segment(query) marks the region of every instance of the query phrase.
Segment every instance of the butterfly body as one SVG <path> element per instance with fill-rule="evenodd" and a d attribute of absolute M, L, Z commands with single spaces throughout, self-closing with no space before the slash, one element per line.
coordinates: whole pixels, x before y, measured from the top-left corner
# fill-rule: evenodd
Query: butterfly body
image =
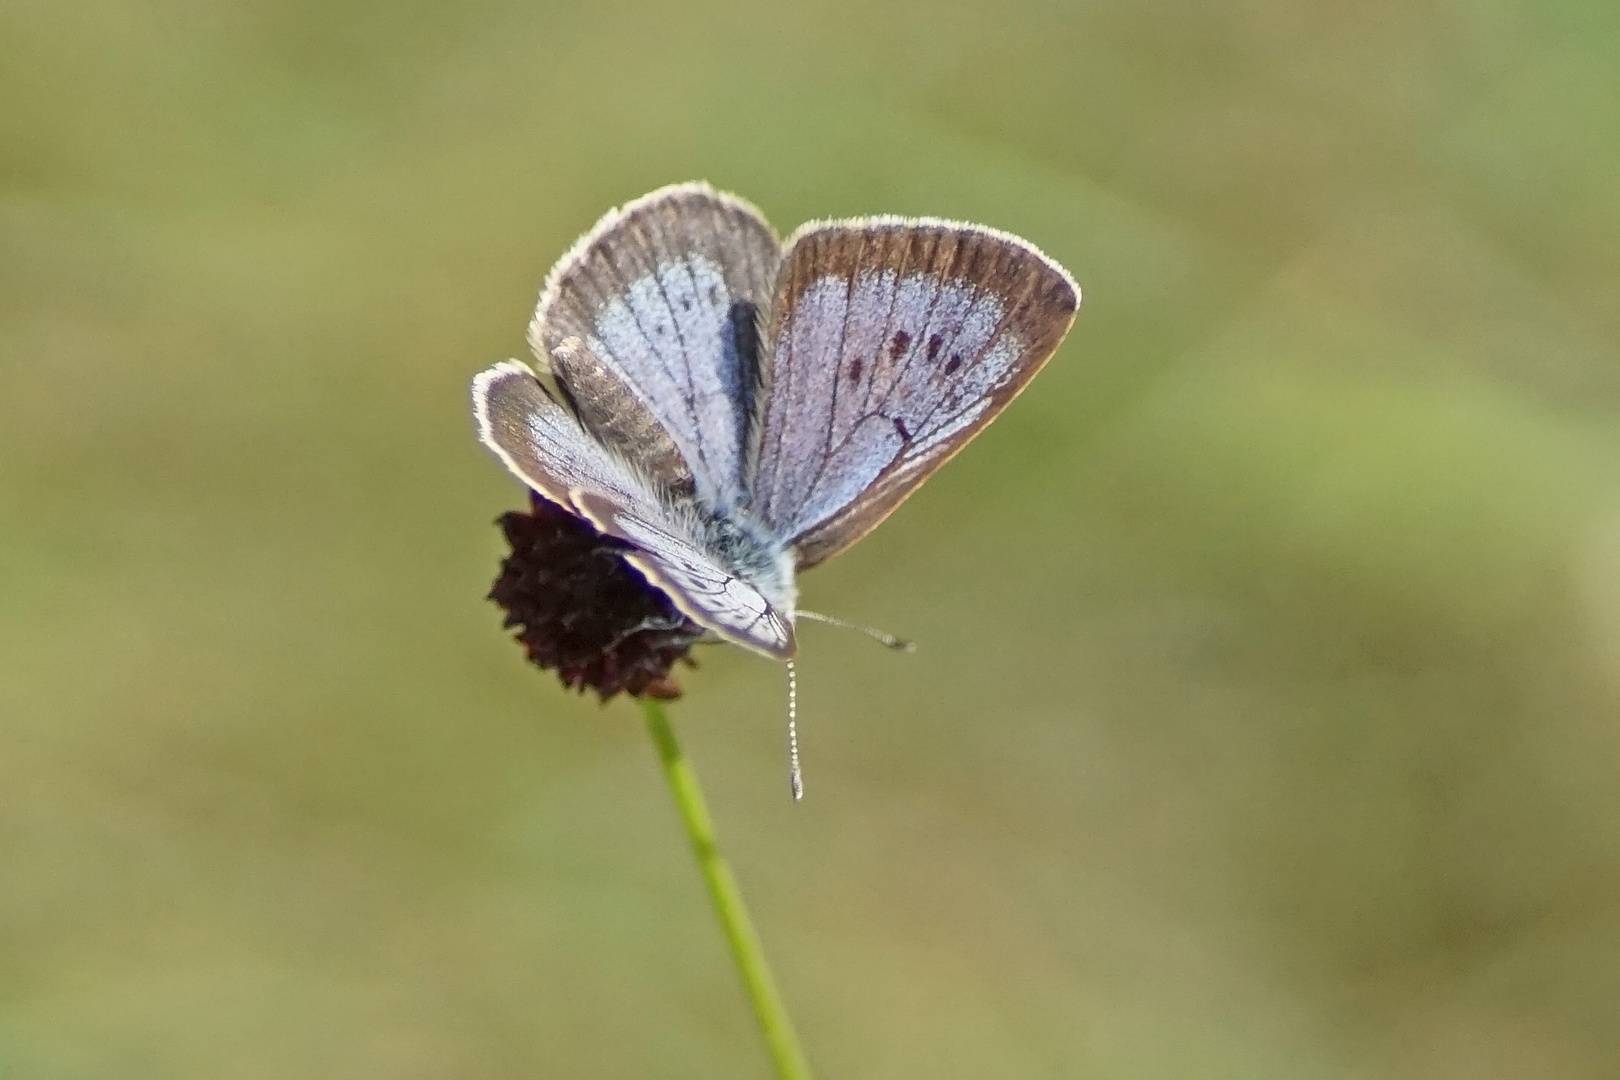
<path fill-rule="evenodd" d="M 1026 242 L 982 227 L 942 221 L 878 218 L 811 224 L 780 244 L 757 210 L 702 184 L 664 188 L 605 216 L 552 270 L 528 333 L 539 371 L 509 360 L 478 375 L 472 397 L 482 439 L 528 487 L 629 545 L 623 556 L 693 620 L 726 640 L 781 660 L 795 655 L 796 573 L 835 555 L 870 530 L 1014 398 L 1056 348 L 1073 319 L 1080 295 L 1067 273 Z"/>
<path fill-rule="evenodd" d="M 687 522 L 685 532 L 694 538 L 701 549 L 713 556 L 716 563 L 737 579 L 758 591 L 773 608 L 791 622 L 796 608 L 797 594 L 796 553 L 791 544 L 755 518 L 748 508 L 735 504 L 707 507 L 693 499 L 670 504 L 668 508 L 672 517 Z"/>

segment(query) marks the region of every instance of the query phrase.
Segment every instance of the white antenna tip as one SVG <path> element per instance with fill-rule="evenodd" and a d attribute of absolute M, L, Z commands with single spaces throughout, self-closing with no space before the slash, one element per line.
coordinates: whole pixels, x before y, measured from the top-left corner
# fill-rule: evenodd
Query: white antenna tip
<path fill-rule="evenodd" d="M 793 660 L 787 660 L 788 684 L 788 735 L 790 791 L 794 802 L 802 801 L 804 790 L 796 729 L 797 691 L 796 668 Z"/>

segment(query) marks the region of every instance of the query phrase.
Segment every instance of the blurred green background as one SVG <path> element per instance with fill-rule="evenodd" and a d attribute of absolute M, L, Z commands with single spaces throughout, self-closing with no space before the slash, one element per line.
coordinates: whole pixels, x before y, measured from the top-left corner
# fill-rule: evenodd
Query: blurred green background
<path fill-rule="evenodd" d="M 1003 419 L 874 535 L 803 582 L 807 605 L 921 639 L 911 658 L 828 628 L 805 629 L 800 678 L 809 801 L 786 799 L 781 668 L 731 650 L 708 650 L 674 713 L 822 1077 L 1341 1078 L 1616 1077 L 1620 1064 L 1620 8 L 1522 0 L 705 4 L 8 0 L 0 32 L 0 1075 L 33 1078 L 763 1077 L 767 1065 L 634 708 L 574 698 L 524 663 L 483 597 L 503 549 L 492 520 L 522 494 L 472 438 L 466 384 L 476 369 L 514 354 L 548 265 L 607 207 L 667 182 L 702 177 L 758 202 L 782 232 L 808 218 L 886 211 L 970 218 L 1026 235 L 1071 268 L 1086 290 L 1081 317 L 1060 355 Z"/>

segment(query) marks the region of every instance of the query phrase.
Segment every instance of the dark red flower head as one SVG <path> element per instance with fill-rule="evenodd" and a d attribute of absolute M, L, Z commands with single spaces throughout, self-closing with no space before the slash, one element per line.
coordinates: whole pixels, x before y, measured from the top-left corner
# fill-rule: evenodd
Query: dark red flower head
<path fill-rule="evenodd" d="M 498 521 L 513 551 L 504 560 L 488 597 L 506 610 L 504 625 L 513 628 L 529 659 L 541 668 L 556 670 L 565 686 L 579 690 L 594 689 L 604 701 L 620 692 L 661 699 L 677 698 L 682 690 L 669 672 L 704 632 L 621 557 L 627 545 L 534 494 L 531 512 L 506 512 Z"/>

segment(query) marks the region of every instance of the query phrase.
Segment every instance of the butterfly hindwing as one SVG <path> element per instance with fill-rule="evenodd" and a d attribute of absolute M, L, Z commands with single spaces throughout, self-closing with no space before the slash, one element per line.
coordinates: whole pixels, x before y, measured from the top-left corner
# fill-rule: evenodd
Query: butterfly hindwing
<path fill-rule="evenodd" d="M 582 427 L 578 419 L 548 392 L 530 369 L 514 360 L 496 365 L 476 376 L 473 386 L 474 411 L 481 441 L 497 455 L 512 473 L 549 501 L 578 514 L 570 493 L 577 490 L 589 491 L 622 506 L 654 513 L 659 503 L 647 484 Z"/>
<path fill-rule="evenodd" d="M 779 659 L 790 659 L 797 649 L 792 620 L 774 607 L 756 587 L 724 568 L 711 556 L 670 527 L 669 519 L 643 515 L 600 496 L 580 492 L 575 498 L 580 509 L 599 529 L 635 545 L 623 557 L 672 599 L 679 609 L 724 639 Z"/>
<path fill-rule="evenodd" d="M 780 246 L 766 221 L 748 204 L 699 183 L 663 188 L 608 214 L 556 265 L 544 289 L 528 336 L 537 356 L 558 377 L 586 428 L 675 490 L 689 489 L 710 506 L 736 506 L 743 493 L 743 449 L 758 382 L 758 315 L 771 301 L 780 262 Z"/>
<path fill-rule="evenodd" d="M 825 560 L 867 533 L 1004 408 L 1054 352 L 1074 318 L 1080 294 L 1067 272 L 1022 240 L 977 226 L 940 221 L 878 218 L 806 226 L 790 239 L 782 267 L 769 334 L 764 396 L 752 466 L 753 506 L 771 528 L 795 542 L 800 570 Z"/>
<path fill-rule="evenodd" d="M 481 439 L 519 479 L 548 500 L 592 522 L 602 532 L 634 546 L 624 558 L 665 591 L 684 614 L 729 641 L 780 658 L 791 657 L 795 648 L 792 624 L 756 588 L 727 569 L 697 539 L 696 519 L 682 505 L 662 500 L 646 478 L 620 460 L 585 429 L 571 411 L 549 394 L 532 371 L 517 362 L 506 362 L 481 373 L 473 382 L 474 409 Z"/>

